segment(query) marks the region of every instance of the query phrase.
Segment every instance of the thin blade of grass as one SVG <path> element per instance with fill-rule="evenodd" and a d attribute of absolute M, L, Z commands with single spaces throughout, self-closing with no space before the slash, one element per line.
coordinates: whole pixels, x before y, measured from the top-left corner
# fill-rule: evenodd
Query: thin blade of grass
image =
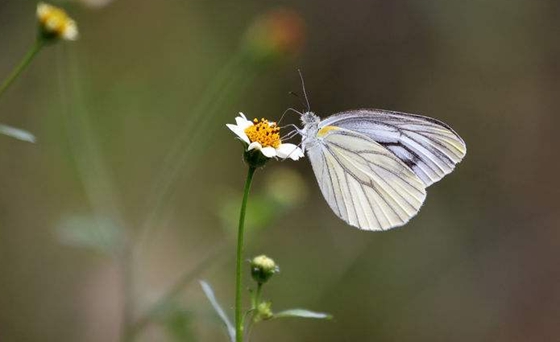
<path fill-rule="evenodd" d="M 17 128 L 2 124 L 0 124 L 0 134 L 3 134 L 10 137 L 23 141 L 33 143 L 37 142 L 35 136 L 31 133 L 27 131 Z"/>
<path fill-rule="evenodd" d="M 202 288 L 204 292 L 214 309 L 217 313 L 220 318 L 225 325 L 227 329 L 229 337 L 231 342 L 235 342 L 235 329 L 233 325 L 229 319 L 227 315 L 218 302 L 211 287 L 207 282 L 203 281 L 199 281 Z"/>
<path fill-rule="evenodd" d="M 278 318 L 295 317 L 302 318 L 323 319 L 332 319 L 332 315 L 326 313 L 314 312 L 309 310 L 303 309 L 291 309 L 283 311 L 274 314 L 273 318 Z"/>

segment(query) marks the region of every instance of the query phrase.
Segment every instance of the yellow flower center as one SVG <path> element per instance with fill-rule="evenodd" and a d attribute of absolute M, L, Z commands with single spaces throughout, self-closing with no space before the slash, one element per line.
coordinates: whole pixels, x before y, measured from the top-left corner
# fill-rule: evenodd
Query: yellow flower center
<path fill-rule="evenodd" d="M 46 4 L 40 3 L 37 12 L 38 19 L 43 28 L 50 32 L 54 33 L 60 36 L 65 35 L 68 31 L 70 29 L 75 26 L 75 22 L 69 17 L 65 11 L 59 8 Z"/>
<path fill-rule="evenodd" d="M 251 126 L 244 130 L 251 142 L 258 142 L 264 147 L 268 147 L 270 146 L 276 148 L 281 145 L 280 133 L 279 135 L 280 129 L 275 123 L 271 123 L 267 120 L 263 118 L 260 121 L 255 118 L 253 121 L 255 124 Z"/>

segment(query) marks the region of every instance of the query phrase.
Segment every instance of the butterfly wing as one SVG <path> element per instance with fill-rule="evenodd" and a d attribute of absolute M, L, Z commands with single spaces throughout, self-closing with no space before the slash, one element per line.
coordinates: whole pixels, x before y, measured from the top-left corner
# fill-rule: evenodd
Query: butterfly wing
<path fill-rule="evenodd" d="M 404 163 L 385 147 L 363 134 L 332 126 L 328 126 L 318 132 L 315 143 L 306 151 L 323 195 L 334 213 L 350 225 L 366 230 L 385 230 L 403 225 L 418 212 L 426 196 L 425 186 L 421 179 Z"/>
<path fill-rule="evenodd" d="M 462 160 L 466 153 L 466 145 L 460 136 L 444 123 L 435 119 L 418 115 L 374 109 L 360 109 L 336 114 L 321 122 L 320 128 L 330 125 L 361 133 L 374 140 L 390 151 L 412 169 L 424 183 L 426 187 L 438 181 L 453 170 L 456 164 Z"/>

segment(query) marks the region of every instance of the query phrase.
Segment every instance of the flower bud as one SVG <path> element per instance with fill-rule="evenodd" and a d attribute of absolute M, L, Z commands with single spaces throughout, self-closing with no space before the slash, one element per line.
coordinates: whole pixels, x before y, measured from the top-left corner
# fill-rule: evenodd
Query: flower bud
<path fill-rule="evenodd" d="M 270 11 L 258 18 L 248 30 L 245 36 L 245 46 L 252 57 L 257 61 L 263 61 L 272 60 L 280 58 L 291 57 L 298 54 L 302 49 L 305 39 L 305 27 L 304 22 L 300 14 L 294 10 L 283 8 Z"/>
<path fill-rule="evenodd" d="M 274 260 L 264 255 L 261 255 L 256 257 L 251 260 L 251 274 L 253 278 L 257 283 L 262 284 L 267 282 L 275 273 L 279 272 L 279 267 L 275 264 Z"/>
<path fill-rule="evenodd" d="M 258 322 L 264 320 L 268 320 L 272 318 L 273 318 L 273 313 L 271 308 L 272 304 L 271 302 L 267 301 L 258 304 L 256 309 L 256 313 L 254 317 L 254 322 Z"/>

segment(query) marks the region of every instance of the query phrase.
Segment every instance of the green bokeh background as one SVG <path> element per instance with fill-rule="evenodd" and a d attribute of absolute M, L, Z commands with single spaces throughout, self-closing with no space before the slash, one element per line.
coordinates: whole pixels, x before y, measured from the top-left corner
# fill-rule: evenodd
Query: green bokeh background
<path fill-rule="evenodd" d="M 277 261 L 282 271 L 265 287 L 265 297 L 273 300 L 275 310 L 300 307 L 334 314 L 333 322 L 290 319 L 261 323 L 253 331 L 252 341 L 554 341 L 560 337 L 560 239 L 558 205 L 560 76 L 560 2 L 553 0 L 415 0 L 199 1 L 117 0 L 95 8 L 80 2 L 60 2 L 80 24 L 80 41 L 47 47 L 0 100 L 0 122 L 27 129 L 37 135 L 38 143 L 30 144 L 0 136 L 0 341 L 118 341 L 122 315 L 122 270 L 118 259 L 60 238 L 61 230 L 102 231 L 120 227 L 134 242 L 147 224 L 151 230 L 143 242 L 134 277 L 135 318 L 139 316 L 184 272 L 194 268 L 217 249 L 217 255 L 193 278 L 209 280 L 223 306 L 232 314 L 234 287 L 234 229 L 246 169 L 241 161 L 241 147 L 225 127 L 240 110 L 251 116 L 277 119 L 286 108 L 301 106 L 288 92 L 301 90 L 296 68 L 302 68 L 313 110 L 323 117 L 350 108 L 374 107 L 424 114 L 443 120 L 457 130 L 468 144 L 468 156 L 451 175 L 429 189 L 427 200 L 418 216 L 403 228 L 381 233 L 366 233 L 347 226 L 331 212 L 318 190 L 308 162 L 273 162 L 257 174 L 250 206 L 247 257 L 265 252 Z M 298 57 L 230 68 L 246 29 L 261 15 L 279 6 L 298 11 L 306 24 L 306 41 Z M 226 341 L 227 337 L 195 280 L 173 304 L 179 309 L 167 324 L 150 324 L 138 341 L 173 341 L 166 326 L 182 327 L 193 341 Z M 0 77 L 7 75 L 31 45 L 36 32 L 34 1 L 6 0 L 0 1 Z M 185 135 L 185 160 L 174 178 L 163 170 L 168 153 L 180 137 Z M 214 96 L 198 118 L 192 112 L 221 76 L 231 85 Z M 170 192 L 161 203 L 153 200 L 168 180 Z M 148 225 L 146 219 L 157 205 L 158 211 Z M 297 116 L 288 116 L 288 122 L 297 123 Z M 171 159 L 172 166 L 184 160 Z"/>

